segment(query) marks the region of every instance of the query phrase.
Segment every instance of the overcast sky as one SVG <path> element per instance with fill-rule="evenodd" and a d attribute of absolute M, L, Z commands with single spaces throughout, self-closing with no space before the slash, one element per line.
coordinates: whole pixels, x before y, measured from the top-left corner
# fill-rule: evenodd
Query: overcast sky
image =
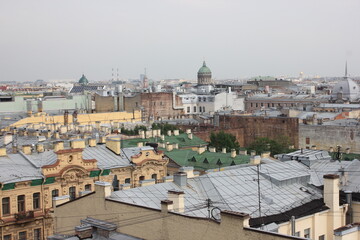
<path fill-rule="evenodd" d="M 289 76 L 297 76 L 302 71 L 307 75 L 342 76 L 344 72 L 344 62 L 348 61 L 349 73 L 354 76 L 360 76 L 360 0 L 50 0 L 0 0 L 0 80 L 33 81 L 37 79 L 78 79 L 83 72 L 91 80 L 111 79 L 111 68 L 119 68 L 120 78 L 138 78 L 146 66 L 149 78 L 157 79 L 172 78 L 195 79 L 204 58 L 216 79 L 249 77 L 258 75 Z"/>

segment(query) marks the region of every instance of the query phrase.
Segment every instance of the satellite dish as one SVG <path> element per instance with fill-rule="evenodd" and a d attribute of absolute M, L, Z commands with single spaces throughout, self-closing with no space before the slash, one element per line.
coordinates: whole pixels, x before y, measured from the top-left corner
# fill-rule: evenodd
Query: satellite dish
<path fill-rule="evenodd" d="M 211 210 L 210 214 L 211 212 L 211 218 L 212 218 L 217 221 L 220 221 L 221 220 L 220 215 L 221 217 L 221 209 L 217 207 L 215 207 Z"/>

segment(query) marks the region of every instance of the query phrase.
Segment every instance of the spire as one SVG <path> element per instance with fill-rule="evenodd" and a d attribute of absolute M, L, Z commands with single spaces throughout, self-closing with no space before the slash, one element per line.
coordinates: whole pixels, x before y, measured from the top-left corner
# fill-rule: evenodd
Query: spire
<path fill-rule="evenodd" d="M 346 60 L 345 69 L 345 77 L 348 77 L 347 68 L 347 62 Z"/>
<path fill-rule="evenodd" d="M 206 63 L 204 59 L 203 63 L 203 67 L 206 67 Z"/>

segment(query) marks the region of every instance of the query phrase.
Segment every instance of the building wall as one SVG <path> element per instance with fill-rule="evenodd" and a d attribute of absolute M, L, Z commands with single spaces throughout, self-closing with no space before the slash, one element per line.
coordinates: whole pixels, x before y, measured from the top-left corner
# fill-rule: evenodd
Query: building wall
<path fill-rule="evenodd" d="M 141 106 L 141 95 L 140 93 L 134 96 L 128 97 L 124 97 L 124 111 L 129 112 L 135 111 L 139 111 Z"/>
<path fill-rule="evenodd" d="M 296 149 L 299 145 L 298 144 L 299 124 L 297 118 L 279 117 L 266 117 L 248 116 L 226 115 L 215 115 L 214 120 L 214 126 L 184 126 L 184 128 L 192 128 L 194 133 L 195 134 L 205 141 L 209 141 L 209 139 L 211 132 L 216 132 L 223 131 L 235 135 L 241 147 L 248 147 L 256 138 L 263 137 L 274 139 L 280 136 L 286 136 L 290 138 L 291 143 Z"/>
<path fill-rule="evenodd" d="M 336 149 L 337 144 L 341 146 L 343 150 L 350 147 L 350 151 L 354 153 L 360 153 L 360 126 L 335 126 L 317 125 L 313 125 L 299 124 L 299 148 L 311 148 L 311 146 L 315 145 L 317 149 L 325 150 L 329 150 L 330 146 Z"/>
<path fill-rule="evenodd" d="M 98 120 L 101 124 L 103 123 L 118 122 L 141 121 L 141 111 L 135 111 L 133 112 L 119 112 L 84 114 L 78 114 L 78 123 L 81 124 L 90 124 L 88 123 L 95 124 Z M 22 119 L 11 125 L 11 126 L 18 127 L 23 126 L 29 124 L 36 124 L 43 123 L 48 124 L 57 123 L 64 124 L 64 115 L 48 116 L 42 115 L 40 116 L 33 116 Z M 69 114 L 69 123 L 73 123 L 73 118 L 71 114 Z"/>
<path fill-rule="evenodd" d="M 86 216 L 94 217 L 103 220 L 107 220 L 111 219 L 118 224 L 118 229 L 123 233 L 150 240 L 154 239 L 207 239 L 211 240 L 226 239 L 261 239 L 265 240 L 286 239 L 291 239 L 291 237 L 287 237 L 274 234 L 265 234 L 262 232 L 244 229 L 247 225 L 248 220 L 241 217 L 222 213 L 222 219 L 221 223 L 206 219 L 194 218 L 171 213 L 167 213 L 154 209 L 145 208 L 113 201 L 104 200 L 105 192 L 97 186 L 96 193 L 69 203 L 59 206 L 55 209 L 56 221 L 55 233 L 72 233 L 74 226 L 79 225 L 80 220 Z M 75 216 L 72 218 L 67 218 L 67 216 Z M 76 216 L 73 214 L 76 209 Z"/>
<path fill-rule="evenodd" d="M 115 98 L 117 98 L 118 97 L 110 96 L 101 96 L 97 94 L 95 94 L 95 111 L 96 113 L 107 112 L 112 112 L 116 111 L 114 104 Z"/>
<path fill-rule="evenodd" d="M 175 103 L 173 103 L 173 93 L 141 93 L 141 105 L 143 108 L 143 118 L 147 119 L 154 118 L 152 119 L 166 118 L 164 119 L 179 117 L 185 114 L 180 97 L 175 96 Z"/>

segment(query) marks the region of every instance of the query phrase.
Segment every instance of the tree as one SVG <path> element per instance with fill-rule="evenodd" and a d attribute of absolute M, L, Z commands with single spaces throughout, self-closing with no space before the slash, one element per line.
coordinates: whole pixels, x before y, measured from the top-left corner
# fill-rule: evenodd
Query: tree
<path fill-rule="evenodd" d="M 272 156 L 282 153 L 286 153 L 290 152 L 289 146 L 291 145 L 290 140 L 287 136 L 278 136 L 275 140 L 264 137 L 262 138 L 257 138 L 248 148 L 248 150 L 255 150 L 258 155 L 267 151 L 270 151 Z"/>
<path fill-rule="evenodd" d="M 224 147 L 226 148 L 228 152 L 232 149 L 234 149 L 239 150 L 240 146 L 236 139 L 236 138 L 234 135 L 221 131 L 218 133 L 212 132 L 210 136 L 210 141 L 209 145 L 216 148 L 217 151 L 221 151 Z"/>

